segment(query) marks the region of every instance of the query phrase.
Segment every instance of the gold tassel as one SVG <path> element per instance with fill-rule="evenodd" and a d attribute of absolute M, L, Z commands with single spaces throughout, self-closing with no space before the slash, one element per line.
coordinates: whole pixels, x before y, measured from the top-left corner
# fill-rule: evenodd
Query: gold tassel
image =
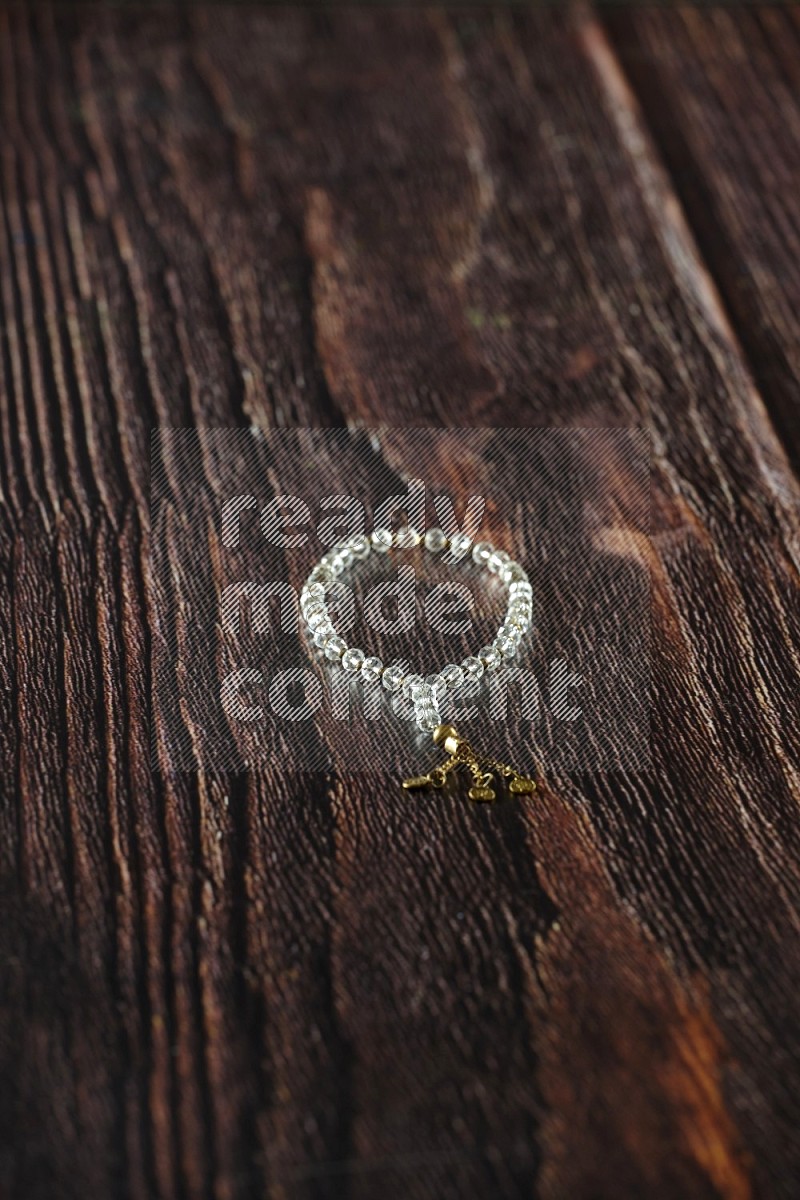
<path fill-rule="evenodd" d="M 406 790 L 441 789 L 446 785 L 449 775 L 459 767 L 466 767 L 472 777 L 472 785 L 467 793 L 470 799 L 477 802 L 493 802 L 496 798 L 494 772 L 498 773 L 507 783 L 508 791 L 514 795 L 529 795 L 535 790 L 537 784 L 531 779 L 522 775 L 513 767 L 487 756 L 478 754 L 469 743 L 451 725 L 439 725 L 433 733 L 434 743 L 444 749 L 449 755 L 447 762 L 433 769 L 429 774 L 404 780 L 402 785 Z"/>

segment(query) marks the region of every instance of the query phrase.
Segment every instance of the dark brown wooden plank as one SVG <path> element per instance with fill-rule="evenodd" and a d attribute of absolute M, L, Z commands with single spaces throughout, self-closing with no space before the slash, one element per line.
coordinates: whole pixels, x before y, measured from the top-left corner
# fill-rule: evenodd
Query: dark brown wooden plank
<path fill-rule="evenodd" d="M 736 9 L 716 8 L 627 10 L 609 13 L 606 21 L 624 70 L 631 80 L 707 263 L 713 272 L 723 300 L 778 431 L 797 468 L 800 461 L 798 422 L 800 359 L 797 314 L 800 304 L 797 171 L 800 160 L 800 27 L 796 5 L 764 5 Z"/>
<path fill-rule="evenodd" d="M 600 25 L 557 13 L 296 12 L 242 8 L 113 12 L 81 9 L 8 14 L 3 42 L 2 275 L 1 551 L 10 604 L 0 610 L 3 893 L 10 918 L 4 928 L 2 1186 L 12 1196 L 524 1196 L 792 1196 L 797 1173 L 798 885 L 798 488 L 729 326 L 730 297 L 709 277 Z M 548 779 L 539 809 L 472 810 L 448 797 L 401 819 L 395 788 L 332 770 L 316 778 L 275 770 L 224 779 L 160 777 L 149 769 L 149 653 L 156 582 L 148 562 L 148 438 L 150 425 L 338 423 L 391 419 L 399 423 L 648 424 L 654 438 L 652 539 L 607 530 L 609 552 L 633 555 L 653 572 L 653 778 Z M 205 469 L 212 485 L 225 465 L 210 456 Z"/>

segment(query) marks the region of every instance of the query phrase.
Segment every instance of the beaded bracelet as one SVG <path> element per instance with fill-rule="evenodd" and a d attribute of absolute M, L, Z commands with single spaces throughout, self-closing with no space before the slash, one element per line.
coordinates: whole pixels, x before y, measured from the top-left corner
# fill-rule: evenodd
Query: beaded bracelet
<path fill-rule="evenodd" d="M 399 693 L 412 703 L 418 728 L 432 733 L 434 742 L 450 754 L 448 761 L 427 774 L 402 781 L 406 789 L 443 788 L 453 770 L 463 764 L 473 776 L 469 795 L 472 800 L 491 801 L 497 797 L 492 785 L 492 771 L 497 771 L 508 783 L 510 792 L 520 795 L 532 792 L 536 784 L 506 764 L 478 753 L 452 726 L 441 723 L 440 703 L 448 691 L 458 692 L 469 679 L 478 679 L 514 656 L 532 624 L 532 589 L 525 570 L 504 551 L 483 540 L 474 545 L 464 532 L 450 538 L 440 529 L 429 529 L 424 536 L 408 526 L 393 534 L 390 530 L 376 529 L 371 536 L 356 535 L 335 544 L 311 571 L 301 593 L 300 604 L 310 638 L 329 660 L 340 665 L 348 673 L 370 683 L 380 682 L 391 693 Z M 473 561 L 499 577 L 509 591 L 506 615 L 492 642 L 459 664 L 451 663 L 426 676 L 406 672 L 402 665 L 384 666 L 381 660 L 349 645 L 336 631 L 325 600 L 326 593 L 345 570 L 374 551 L 382 553 L 414 547 L 421 542 L 433 555 L 448 551 L 456 562 L 471 552 Z"/>

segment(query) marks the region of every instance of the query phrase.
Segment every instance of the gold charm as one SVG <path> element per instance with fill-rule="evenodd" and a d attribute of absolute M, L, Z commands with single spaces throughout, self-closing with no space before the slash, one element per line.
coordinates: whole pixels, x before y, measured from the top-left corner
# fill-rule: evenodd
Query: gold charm
<path fill-rule="evenodd" d="M 491 802 L 496 800 L 493 770 L 507 781 L 509 793 L 517 796 L 530 795 L 537 787 L 533 780 L 521 775 L 515 768 L 486 756 L 477 754 L 468 741 L 459 735 L 451 725 L 440 725 L 433 731 L 433 739 L 436 745 L 443 747 L 450 756 L 446 763 L 433 769 L 428 775 L 414 777 L 404 780 L 402 786 L 408 790 L 418 790 L 430 788 L 440 789 L 445 786 L 449 775 L 459 766 L 465 766 L 472 776 L 472 785 L 468 792 L 469 799 L 476 802 Z"/>
<path fill-rule="evenodd" d="M 419 776 L 407 779 L 402 782 L 403 788 L 407 790 L 417 790 L 427 788 L 431 786 L 431 781 L 429 776 Z"/>
<path fill-rule="evenodd" d="M 521 795 L 530 794 L 536 789 L 536 785 L 534 781 L 528 778 L 517 776 L 508 784 L 510 793 Z"/>

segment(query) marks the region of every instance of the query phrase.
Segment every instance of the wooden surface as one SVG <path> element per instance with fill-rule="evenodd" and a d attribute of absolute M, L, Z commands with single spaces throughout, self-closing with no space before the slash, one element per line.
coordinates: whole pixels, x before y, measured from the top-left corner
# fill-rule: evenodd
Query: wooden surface
<path fill-rule="evenodd" d="M 419 12 L 58 8 L 5 14 L 0 41 L 1 196 L 0 623 L 0 1008 L 0 1195 L 16 1200 L 285 1197 L 795 1198 L 800 1178 L 799 738 L 798 311 L 800 296 L 800 20 L 795 9 Z M 148 438 L 153 425 L 333 424 L 389 420 L 399 423 L 647 425 L 653 437 L 652 538 L 634 543 L 652 575 L 653 774 L 546 780 L 537 807 L 477 810 L 444 798 L 399 822 L 395 788 L 340 775 L 161 778 L 149 766 Z"/>

